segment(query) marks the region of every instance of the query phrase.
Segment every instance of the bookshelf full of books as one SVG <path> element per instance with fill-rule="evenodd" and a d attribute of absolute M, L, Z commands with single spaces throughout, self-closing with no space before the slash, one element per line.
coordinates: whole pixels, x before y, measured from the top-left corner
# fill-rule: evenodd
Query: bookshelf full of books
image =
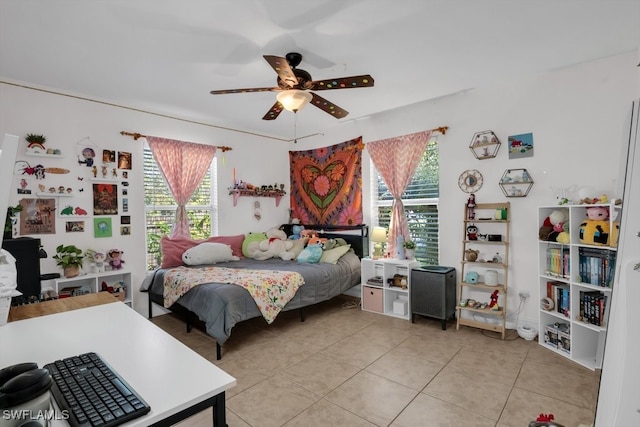
<path fill-rule="evenodd" d="M 619 228 L 617 220 L 620 216 L 622 207 L 616 203 L 545 206 L 538 208 L 539 234 L 539 290 L 540 298 L 539 321 L 539 344 L 590 369 L 601 368 L 609 311 L 609 304 L 614 278 Z"/>

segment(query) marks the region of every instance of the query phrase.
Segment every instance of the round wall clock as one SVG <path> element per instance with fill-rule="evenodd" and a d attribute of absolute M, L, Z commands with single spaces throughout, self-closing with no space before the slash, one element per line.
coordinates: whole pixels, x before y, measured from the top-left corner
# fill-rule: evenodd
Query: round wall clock
<path fill-rule="evenodd" d="M 480 172 L 476 170 L 466 170 L 459 176 L 458 180 L 458 184 L 461 190 L 468 193 L 472 193 L 478 191 L 482 186 L 483 182 L 483 178 Z"/>

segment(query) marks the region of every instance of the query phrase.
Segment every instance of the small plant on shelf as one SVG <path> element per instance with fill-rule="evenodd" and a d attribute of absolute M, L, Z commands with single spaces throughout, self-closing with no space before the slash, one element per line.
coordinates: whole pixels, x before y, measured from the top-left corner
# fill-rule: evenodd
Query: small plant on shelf
<path fill-rule="evenodd" d="M 404 248 L 407 249 L 414 249 L 416 248 L 416 244 L 414 241 L 410 240 L 406 240 L 403 244 Z"/>
<path fill-rule="evenodd" d="M 53 257 L 56 261 L 56 265 L 61 266 L 64 271 L 64 276 L 68 278 L 77 276 L 83 263 L 84 256 L 81 249 L 78 248 L 74 245 L 59 245 L 56 249 L 56 253 Z"/>
<path fill-rule="evenodd" d="M 19 204 L 14 207 L 10 206 L 7 210 L 6 220 L 5 223 L 3 237 L 5 239 L 10 239 L 13 237 L 12 235 L 13 219 L 18 213 L 22 211 L 22 206 Z"/>
<path fill-rule="evenodd" d="M 30 144 L 43 144 L 46 142 L 46 138 L 44 135 L 40 134 L 32 134 L 30 133 L 26 135 L 25 140 Z"/>

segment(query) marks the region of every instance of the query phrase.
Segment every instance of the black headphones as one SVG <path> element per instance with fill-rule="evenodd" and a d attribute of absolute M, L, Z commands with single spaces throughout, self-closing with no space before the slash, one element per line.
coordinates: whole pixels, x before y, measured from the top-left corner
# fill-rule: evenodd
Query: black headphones
<path fill-rule="evenodd" d="M 10 408 L 27 402 L 39 396 L 49 390 L 53 382 L 48 369 L 39 369 L 36 363 L 21 363 L 3 368 L 0 372 L 0 409 Z"/>

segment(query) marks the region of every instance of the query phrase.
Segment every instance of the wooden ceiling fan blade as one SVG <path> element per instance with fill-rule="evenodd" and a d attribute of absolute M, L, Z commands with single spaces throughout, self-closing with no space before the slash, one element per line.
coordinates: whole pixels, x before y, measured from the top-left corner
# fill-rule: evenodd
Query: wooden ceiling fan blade
<path fill-rule="evenodd" d="M 262 119 L 265 120 L 275 120 L 284 109 L 283 105 L 278 101 L 276 101 L 270 109 L 265 115 Z"/>
<path fill-rule="evenodd" d="M 225 94 L 242 93 L 259 92 L 263 92 L 270 91 L 268 92 L 276 91 L 280 91 L 281 89 L 277 87 L 262 87 L 258 88 L 247 88 L 237 89 L 217 90 L 213 90 L 209 93 L 213 95 Z"/>
<path fill-rule="evenodd" d="M 298 80 L 293 70 L 285 58 L 272 55 L 262 55 L 265 59 L 277 73 L 283 83 L 289 87 L 293 87 L 298 84 Z"/>
<path fill-rule="evenodd" d="M 312 99 L 310 103 L 311 104 L 331 115 L 339 119 L 348 116 L 349 112 L 336 105 L 320 96 L 312 92 Z"/>
<path fill-rule="evenodd" d="M 351 88 L 370 87 L 374 86 L 374 80 L 371 75 L 361 75 L 357 76 L 344 77 L 332 79 L 328 79 L 313 81 L 313 90 L 345 89 Z"/>

